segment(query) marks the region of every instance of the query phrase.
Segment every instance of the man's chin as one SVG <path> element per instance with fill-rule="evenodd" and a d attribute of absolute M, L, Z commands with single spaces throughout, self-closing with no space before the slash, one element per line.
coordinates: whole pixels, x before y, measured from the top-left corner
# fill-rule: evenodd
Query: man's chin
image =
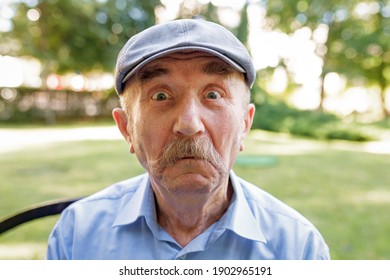
<path fill-rule="evenodd" d="M 211 164 L 207 162 L 200 160 L 181 160 L 176 163 L 170 166 L 165 168 L 163 172 L 158 176 L 159 181 L 170 188 L 175 189 L 178 191 L 206 192 L 210 192 L 217 184 L 221 182 L 224 174 L 219 171 Z"/>
<path fill-rule="evenodd" d="M 210 193 L 217 186 L 216 182 L 219 181 L 217 178 L 209 177 L 204 177 L 203 175 L 195 173 L 188 173 L 184 174 L 181 174 L 177 176 L 172 177 L 164 176 L 164 177 L 161 183 L 171 192 L 177 194 L 184 194 L 182 195 L 189 194 L 199 194 L 204 193 L 202 194 Z"/>

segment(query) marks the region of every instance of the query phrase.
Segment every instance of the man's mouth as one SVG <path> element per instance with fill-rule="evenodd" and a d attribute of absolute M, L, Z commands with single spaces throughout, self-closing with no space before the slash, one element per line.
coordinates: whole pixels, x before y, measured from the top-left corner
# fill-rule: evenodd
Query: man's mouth
<path fill-rule="evenodd" d="M 182 157 L 181 160 L 190 159 L 198 159 L 198 158 L 191 156 L 185 156 L 187 157 Z"/>
<path fill-rule="evenodd" d="M 180 157 L 175 161 L 190 160 L 196 160 L 200 161 L 205 160 L 204 158 L 193 155 L 187 155 L 185 156 Z"/>

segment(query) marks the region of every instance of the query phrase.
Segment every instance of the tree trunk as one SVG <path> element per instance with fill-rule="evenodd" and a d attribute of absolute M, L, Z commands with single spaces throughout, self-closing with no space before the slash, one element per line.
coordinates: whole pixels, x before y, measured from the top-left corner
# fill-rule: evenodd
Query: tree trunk
<path fill-rule="evenodd" d="M 381 107 L 383 116 L 386 118 L 390 117 L 390 112 L 386 106 L 386 89 L 387 88 L 383 87 L 382 86 L 380 95 L 381 99 Z"/>
<path fill-rule="evenodd" d="M 320 95 L 320 100 L 319 105 L 317 110 L 320 112 L 322 112 L 324 111 L 324 107 L 325 93 L 325 87 L 324 82 L 326 73 L 324 73 L 324 69 L 320 77 L 321 82 Z M 325 56 L 324 59 L 323 57 L 325 64 Z"/>

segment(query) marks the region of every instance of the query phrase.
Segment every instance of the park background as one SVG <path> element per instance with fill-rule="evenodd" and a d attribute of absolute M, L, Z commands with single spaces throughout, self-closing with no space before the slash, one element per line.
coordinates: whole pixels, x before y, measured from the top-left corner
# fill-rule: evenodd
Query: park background
<path fill-rule="evenodd" d="M 330 247 L 332 259 L 390 259 L 390 224 L 388 217 L 390 204 L 390 1 L 357 0 L 335 1 L 305 0 L 293 1 L 271 0 L 158 0 L 145 1 L 123 0 L 5 0 L 0 3 L 0 218 L 24 208 L 48 200 L 88 195 L 116 182 L 144 172 L 134 157 L 129 154 L 125 142 L 116 130 L 111 119 L 111 110 L 119 104 L 113 88 L 113 73 L 117 54 L 128 38 L 151 25 L 178 18 L 203 18 L 225 25 L 248 47 L 254 59 L 258 76 L 251 94 L 257 110 L 253 129 L 246 142 L 246 149 L 240 156 L 234 169 L 237 174 L 261 187 L 299 211 L 318 227 Z M 44 259 L 48 235 L 58 216 L 27 223 L 0 236 L 0 259 Z"/>

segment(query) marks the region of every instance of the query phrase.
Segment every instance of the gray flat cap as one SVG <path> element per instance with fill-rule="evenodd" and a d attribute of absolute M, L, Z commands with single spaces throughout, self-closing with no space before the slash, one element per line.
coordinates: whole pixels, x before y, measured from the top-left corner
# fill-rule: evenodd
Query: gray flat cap
<path fill-rule="evenodd" d="M 228 63 L 236 69 L 244 74 L 247 86 L 252 87 L 256 75 L 252 60 L 246 48 L 230 31 L 218 24 L 199 19 L 181 19 L 153 26 L 141 32 L 129 39 L 120 52 L 117 59 L 115 78 L 115 88 L 118 94 L 122 94 L 126 81 L 139 69 L 154 60 L 165 55 L 176 52 L 189 50 L 194 51 L 203 51 L 216 56 Z"/>

